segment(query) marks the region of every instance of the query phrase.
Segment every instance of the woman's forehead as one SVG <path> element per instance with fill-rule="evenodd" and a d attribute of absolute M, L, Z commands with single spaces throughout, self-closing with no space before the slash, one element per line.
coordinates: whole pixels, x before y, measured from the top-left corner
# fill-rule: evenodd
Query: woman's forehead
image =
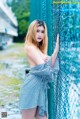
<path fill-rule="evenodd" d="M 37 29 L 44 30 L 44 27 L 42 26 L 37 26 Z"/>

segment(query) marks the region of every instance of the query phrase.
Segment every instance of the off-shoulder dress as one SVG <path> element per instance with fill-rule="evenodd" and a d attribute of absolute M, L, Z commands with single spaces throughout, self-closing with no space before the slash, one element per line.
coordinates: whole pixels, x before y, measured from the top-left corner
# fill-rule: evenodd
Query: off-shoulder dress
<path fill-rule="evenodd" d="M 39 110 L 39 115 L 43 117 L 45 114 L 46 113 L 48 117 L 48 98 L 47 94 L 48 84 L 49 82 L 53 82 L 55 77 L 56 76 L 57 76 L 59 69 L 59 64 L 58 57 L 55 61 L 54 65 L 52 65 L 52 55 L 49 60 L 46 63 L 40 64 L 31 68 L 30 69 L 29 73 L 25 75 L 27 76 L 26 77 L 21 87 L 20 92 L 20 110 L 27 109 L 29 109 L 34 108 L 38 106 Z"/>

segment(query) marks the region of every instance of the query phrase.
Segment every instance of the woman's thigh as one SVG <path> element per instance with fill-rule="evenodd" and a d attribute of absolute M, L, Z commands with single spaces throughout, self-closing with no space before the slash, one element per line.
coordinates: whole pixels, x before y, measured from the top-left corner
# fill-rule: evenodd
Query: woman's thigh
<path fill-rule="evenodd" d="M 29 109 L 23 110 L 21 111 L 22 115 L 22 119 L 34 119 L 36 112 L 36 108 L 31 108 L 33 109 Z"/>

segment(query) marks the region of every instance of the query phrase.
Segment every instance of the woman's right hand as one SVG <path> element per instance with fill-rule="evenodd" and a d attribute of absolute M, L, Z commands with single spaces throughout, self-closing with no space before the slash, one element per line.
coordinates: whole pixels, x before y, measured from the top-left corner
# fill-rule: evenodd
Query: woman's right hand
<path fill-rule="evenodd" d="M 55 47 L 58 52 L 59 50 L 59 34 L 57 34 L 56 45 L 56 47 Z"/>
<path fill-rule="evenodd" d="M 52 55 L 52 65 L 54 65 L 55 61 L 56 60 L 59 49 L 59 34 L 57 34 L 56 45 L 54 51 Z"/>

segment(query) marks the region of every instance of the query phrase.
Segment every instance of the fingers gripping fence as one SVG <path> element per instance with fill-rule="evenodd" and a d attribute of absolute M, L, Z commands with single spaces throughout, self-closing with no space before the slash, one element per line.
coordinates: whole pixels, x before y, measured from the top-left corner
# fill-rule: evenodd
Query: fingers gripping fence
<path fill-rule="evenodd" d="M 40 19 L 45 21 L 47 25 L 48 29 L 49 44 L 48 49 L 48 54 L 51 55 L 55 46 L 55 41 L 57 33 L 61 34 L 60 35 L 60 48 L 58 56 L 59 58 L 59 64 L 60 70 L 58 76 L 58 77 L 54 82 L 53 84 L 49 84 L 51 88 L 48 90 L 49 102 L 49 119 L 80 119 L 80 0 L 35 0 L 31 0 L 31 17 L 30 21 L 31 21 L 35 19 Z"/>

